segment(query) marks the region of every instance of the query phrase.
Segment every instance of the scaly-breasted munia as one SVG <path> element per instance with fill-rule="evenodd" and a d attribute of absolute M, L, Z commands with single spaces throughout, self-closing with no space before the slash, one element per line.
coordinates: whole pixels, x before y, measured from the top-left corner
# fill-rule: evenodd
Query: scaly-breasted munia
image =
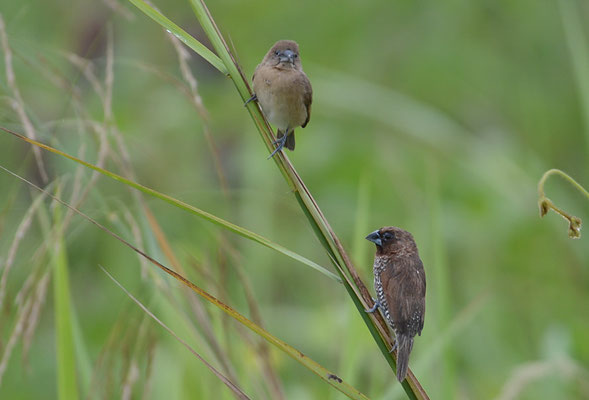
<path fill-rule="evenodd" d="M 403 381 L 407 373 L 409 358 L 413 345 L 414 335 L 420 335 L 424 325 L 426 282 L 423 264 L 419 256 L 417 247 L 412 235 L 405 230 L 395 227 L 384 227 L 369 234 L 366 239 L 376 244 L 376 253 L 373 266 L 375 289 L 377 296 L 374 307 L 366 311 L 373 312 L 380 307 L 386 319 L 394 331 L 396 338 L 392 352 L 396 347 L 397 353 L 397 377 L 399 381 Z"/>
<path fill-rule="evenodd" d="M 278 145 L 269 157 L 271 157 L 284 147 L 294 151 L 295 145 L 294 129 L 299 126 L 304 128 L 308 123 L 310 118 L 312 98 L 312 88 L 307 75 L 303 72 L 297 43 L 289 40 L 281 40 L 274 44 L 254 72 L 253 83 L 254 96 L 248 101 L 257 99 L 267 120 L 278 128 L 277 139 L 274 144 Z"/>

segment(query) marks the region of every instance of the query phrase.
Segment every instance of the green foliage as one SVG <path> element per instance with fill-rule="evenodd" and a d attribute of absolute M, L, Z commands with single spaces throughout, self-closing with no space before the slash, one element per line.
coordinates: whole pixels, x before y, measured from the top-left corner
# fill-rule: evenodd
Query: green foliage
<path fill-rule="evenodd" d="M 586 188 L 589 182 L 586 98 L 587 4 L 573 0 L 554 3 L 526 0 L 518 2 L 321 2 L 306 0 L 298 2 L 210 2 L 211 11 L 247 78 L 275 40 L 293 39 L 300 43 L 303 65 L 314 86 L 313 113 L 308 127 L 297 131 L 297 151 L 287 155 L 352 258 L 364 282 L 371 282 L 372 249 L 362 236 L 383 225 L 397 225 L 414 233 L 428 276 L 427 312 L 423 336 L 416 339 L 410 365 L 431 398 L 586 399 L 589 361 L 588 323 L 589 248 L 586 235 L 569 241 L 562 220 L 551 213 L 538 219 L 536 186 L 544 171 L 558 167 Z M 228 78 L 198 55 L 182 58 L 166 32 L 127 3 L 85 1 L 62 3 L 26 0 L 2 3 L 0 7 L 12 56 L 14 75 L 26 113 L 40 141 L 242 227 L 324 267 L 332 263 L 285 182 L 261 144 L 247 111 Z M 0 172 L 0 273 L 7 284 L 0 331 L 0 398 L 34 399 L 57 396 L 59 387 L 56 336 L 57 296 L 67 296 L 75 307 L 83 349 L 74 330 L 75 353 L 86 352 L 94 365 L 88 382 L 81 357 L 64 369 L 78 378 L 77 391 L 99 398 L 118 398 L 127 392 L 137 398 L 213 398 L 223 383 L 142 313 L 96 266 L 105 265 L 125 287 L 200 354 L 252 398 L 337 398 L 341 395 L 306 370 L 160 274 L 119 243 L 75 216 L 61 218 L 70 290 L 49 290 L 44 302 L 38 303 L 60 223 L 53 208 L 34 212 L 31 226 L 16 234 L 38 195 L 9 175 Z M 249 318 L 373 399 L 406 397 L 342 285 L 301 266 L 300 262 L 188 214 L 163 202 L 145 198 L 56 155 L 41 154 L 50 180 L 60 177 L 62 197 Z M 43 184 L 31 147 L 2 132 L 0 136 L 0 165 Z M 26 133 L 6 71 L 6 51 L 0 51 L 0 126 Z M 217 51 L 185 1 L 155 3 L 167 17 L 209 49 Z M 587 221 L 587 202 L 564 181 L 549 179 L 544 191 L 560 209 Z M 181 68 L 182 61 L 198 82 L 193 86 Z M 91 69 L 68 53 L 89 58 Z M 146 206 L 162 230 L 157 234 Z M 13 344 L 21 321 L 23 336 Z M 109 24 L 113 46 L 109 54 Z M 227 390 L 219 398 L 233 398 Z"/>

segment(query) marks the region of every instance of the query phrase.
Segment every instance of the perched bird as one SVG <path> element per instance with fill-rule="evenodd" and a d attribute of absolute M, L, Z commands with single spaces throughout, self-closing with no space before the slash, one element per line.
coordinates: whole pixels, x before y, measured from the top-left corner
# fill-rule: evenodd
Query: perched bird
<path fill-rule="evenodd" d="M 255 94 L 249 101 L 257 99 L 268 121 L 277 127 L 277 139 L 274 143 L 277 147 L 269 158 L 284 147 L 294 151 L 295 145 L 294 129 L 299 126 L 304 128 L 308 123 L 310 118 L 312 98 L 312 89 L 309 79 L 303 71 L 299 54 L 299 48 L 296 42 L 288 40 L 282 40 L 275 43 L 255 70 L 253 78 L 253 89 Z"/>
<path fill-rule="evenodd" d="M 419 256 L 417 247 L 412 235 L 405 230 L 395 227 L 384 227 L 369 234 L 366 239 L 376 244 L 376 253 L 373 267 L 375 288 L 377 296 L 374 307 L 366 312 L 373 312 L 380 307 L 386 319 L 395 333 L 396 340 L 392 350 L 397 349 L 397 377 L 399 381 L 403 381 L 407 373 L 409 358 L 413 345 L 414 338 L 416 334 L 420 335 L 424 325 L 426 282 L 423 264 Z"/>

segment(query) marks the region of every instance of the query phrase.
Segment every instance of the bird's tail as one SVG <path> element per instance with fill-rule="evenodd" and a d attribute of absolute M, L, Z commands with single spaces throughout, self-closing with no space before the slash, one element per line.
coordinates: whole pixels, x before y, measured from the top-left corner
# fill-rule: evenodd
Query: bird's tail
<path fill-rule="evenodd" d="M 292 151 L 295 149 L 295 141 L 294 130 L 291 130 L 288 135 L 286 139 L 285 146 L 283 146 Z M 281 138 L 284 134 L 285 133 L 280 130 L 278 130 L 277 135 L 278 138 Z"/>
<path fill-rule="evenodd" d="M 412 350 L 413 344 L 413 338 L 407 335 L 400 334 L 396 336 L 397 352 L 397 377 L 400 383 L 405 379 L 407 373 L 410 354 Z"/>

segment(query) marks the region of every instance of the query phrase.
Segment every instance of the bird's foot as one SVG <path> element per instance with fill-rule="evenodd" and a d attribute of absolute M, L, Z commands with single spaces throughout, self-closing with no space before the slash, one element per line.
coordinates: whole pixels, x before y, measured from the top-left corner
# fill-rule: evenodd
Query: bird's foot
<path fill-rule="evenodd" d="M 392 347 L 389 351 L 389 353 L 391 353 L 397 349 L 397 345 L 398 343 L 396 339 L 395 339 L 394 343 Z"/>
<path fill-rule="evenodd" d="M 274 146 L 275 145 L 279 145 L 277 147 L 271 154 L 268 158 L 269 159 L 273 157 L 278 151 L 282 150 L 286 142 L 288 132 L 278 139 L 273 141 Z"/>
<path fill-rule="evenodd" d="M 244 103 L 244 107 L 248 105 L 247 104 L 251 102 L 252 101 L 257 101 L 257 96 L 255 93 Z"/>
<path fill-rule="evenodd" d="M 373 307 L 367 310 L 365 310 L 365 312 L 370 313 L 374 313 L 381 305 L 379 301 L 374 299 L 373 298 L 374 303 Z"/>

